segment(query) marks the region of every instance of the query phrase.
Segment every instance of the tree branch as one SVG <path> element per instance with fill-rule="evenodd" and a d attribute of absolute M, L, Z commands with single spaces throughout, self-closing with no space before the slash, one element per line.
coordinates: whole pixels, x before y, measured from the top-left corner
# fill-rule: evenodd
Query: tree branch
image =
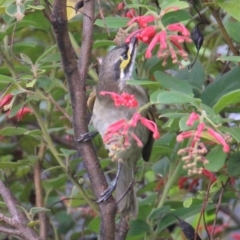
<path fill-rule="evenodd" d="M 88 69 L 89 60 L 92 44 L 92 37 L 94 18 L 94 8 L 95 4 L 94 0 L 84 1 L 84 14 L 83 21 L 82 40 L 81 53 L 79 57 L 79 62 L 78 67 L 76 60 L 72 57 L 75 56 L 69 37 L 67 25 L 66 8 L 66 0 L 53 0 L 53 10 L 51 20 L 56 36 L 57 43 L 61 54 L 63 67 L 68 83 L 71 99 L 73 111 L 73 126 L 76 139 L 88 131 L 87 107 L 85 83 Z M 96 197 L 99 198 L 101 194 L 107 187 L 107 183 L 101 168 L 96 154 L 93 147 L 92 142 L 91 142 L 77 144 L 77 148 L 82 157 L 94 192 Z M 100 233 L 100 238 L 106 240 L 110 240 L 114 239 L 115 225 L 115 206 L 116 204 L 112 196 L 109 200 L 99 205 L 100 209 L 101 224 Z"/>
<path fill-rule="evenodd" d="M 40 146 L 38 154 L 38 160 L 35 165 L 34 168 L 34 181 L 36 197 L 36 206 L 39 207 L 44 207 L 43 198 L 42 184 L 41 177 L 41 167 L 42 163 L 44 160 L 45 153 L 46 151 L 46 147 L 45 143 L 42 143 Z M 44 240 L 45 239 L 47 238 L 47 231 L 46 220 L 46 216 L 45 212 L 40 212 L 38 214 L 40 222 L 39 226 L 40 228 L 40 238 Z"/>
<path fill-rule="evenodd" d="M 24 238 L 24 240 L 39 240 L 39 239 L 33 230 L 27 226 L 28 221 L 26 217 L 21 211 L 17 209 L 16 204 L 16 200 L 12 195 L 9 189 L 6 188 L 2 181 L 0 181 L 0 194 L 6 204 L 11 215 L 11 219 L 6 217 L 1 214 L 0 218 L 8 224 L 12 226 L 16 230 L 20 233 L 20 237 Z"/>

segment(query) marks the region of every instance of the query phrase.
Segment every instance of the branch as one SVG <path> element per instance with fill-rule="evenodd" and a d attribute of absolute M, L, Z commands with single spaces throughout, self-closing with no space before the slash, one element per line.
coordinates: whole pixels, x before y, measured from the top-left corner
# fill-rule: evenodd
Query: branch
<path fill-rule="evenodd" d="M 73 126 L 76 139 L 83 134 L 88 132 L 88 128 L 86 96 L 86 91 L 85 84 L 89 62 L 89 60 L 92 44 L 92 39 L 94 12 L 94 8 L 95 4 L 94 0 L 84 1 L 84 11 L 82 37 L 81 53 L 79 57 L 79 65 L 73 57 L 75 54 L 69 38 L 67 25 L 66 8 L 66 0 L 53 0 L 53 10 L 51 18 L 51 22 L 56 35 L 57 42 L 61 55 L 63 67 L 68 84 L 70 93 L 73 111 Z M 77 148 L 83 159 L 94 193 L 97 198 L 100 198 L 101 193 L 107 188 L 107 183 L 101 168 L 96 154 L 91 141 L 86 143 L 77 144 Z M 116 203 L 112 197 L 109 200 L 99 205 L 101 216 L 100 238 L 106 240 L 110 240 L 114 239 L 115 223 L 115 207 Z"/>
<path fill-rule="evenodd" d="M 41 177 L 41 167 L 42 163 L 44 160 L 45 153 L 46 151 L 46 147 L 45 143 L 42 143 L 40 146 L 38 154 L 38 159 L 34 167 L 34 181 L 36 197 L 36 206 L 39 207 L 44 207 L 43 198 L 42 184 Z M 39 212 L 38 215 L 40 222 L 39 226 L 40 230 L 40 238 L 42 239 L 46 239 L 47 237 L 46 215 L 45 213 L 46 212 Z"/>
<path fill-rule="evenodd" d="M 232 41 L 227 32 L 222 22 L 220 17 L 219 16 L 219 10 L 216 10 L 212 8 L 210 8 L 213 16 L 217 22 L 220 29 L 226 42 L 231 50 L 233 54 L 233 55 L 238 56 L 238 53 L 232 42 Z"/>
<path fill-rule="evenodd" d="M 27 226 L 28 221 L 26 217 L 21 211 L 17 209 L 16 205 L 16 200 L 12 195 L 9 189 L 6 188 L 2 181 L 0 181 L 0 195 L 2 196 L 3 200 L 6 204 L 11 215 L 11 219 L 1 214 L 0 217 L 1 220 L 10 225 L 16 230 L 15 233 L 13 231 L 13 235 L 18 232 L 20 233 L 20 237 L 24 238 L 24 240 L 39 240 L 39 239 L 33 230 Z"/>

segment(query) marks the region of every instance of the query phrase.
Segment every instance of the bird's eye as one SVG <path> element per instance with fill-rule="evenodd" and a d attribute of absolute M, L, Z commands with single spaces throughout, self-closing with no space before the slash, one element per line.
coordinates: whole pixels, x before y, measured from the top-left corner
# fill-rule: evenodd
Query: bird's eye
<path fill-rule="evenodd" d="M 127 60 L 128 58 L 127 52 L 126 54 L 125 52 L 122 56 L 123 60 Z"/>

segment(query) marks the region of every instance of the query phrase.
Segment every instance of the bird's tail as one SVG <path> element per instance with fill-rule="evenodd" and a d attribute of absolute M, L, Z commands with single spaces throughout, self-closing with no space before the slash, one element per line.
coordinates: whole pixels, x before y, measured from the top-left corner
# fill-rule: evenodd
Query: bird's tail
<path fill-rule="evenodd" d="M 118 203 L 118 212 L 122 214 L 124 216 L 129 216 L 132 218 L 136 218 L 138 214 L 138 204 L 136 194 L 132 186 L 131 188 L 130 186 L 134 179 L 134 169 L 123 164 L 122 163 L 121 169 L 117 183 L 116 192 L 116 200 Z M 127 189 L 129 191 L 126 193 Z M 126 195 L 123 197 L 124 193 Z"/>

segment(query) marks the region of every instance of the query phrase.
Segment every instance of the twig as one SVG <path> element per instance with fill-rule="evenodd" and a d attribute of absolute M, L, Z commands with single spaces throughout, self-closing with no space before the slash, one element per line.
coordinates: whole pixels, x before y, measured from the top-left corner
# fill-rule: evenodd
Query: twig
<path fill-rule="evenodd" d="M 48 96 L 49 101 L 64 115 L 69 121 L 71 124 L 72 120 L 71 119 L 65 110 L 56 102 L 50 94 Z"/>
<path fill-rule="evenodd" d="M 229 177 L 225 184 L 221 183 L 222 185 L 222 189 L 221 189 L 218 202 L 215 213 L 215 217 L 213 225 L 213 228 L 211 234 L 211 240 L 215 240 L 213 239 L 216 225 L 217 217 L 219 209 L 221 205 L 223 193 L 225 189 L 226 184 L 229 182 Z"/>
<path fill-rule="evenodd" d="M 226 42 L 231 50 L 233 54 L 233 55 L 238 56 L 238 53 L 232 42 L 232 41 L 227 32 L 222 22 L 220 17 L 219 16 L 219 10 L 216 10 L 212 8 L 210 8 L 213 16 L 217 22 L 220 29 Z"/>
<path fill-rule="evenodd" d="M 200 212 L 200 215 L 196 229 L 194 237 L 194 240 L 197 240 L 197 235 L 200 225 L 202 215 L 203 215 L 208 202 L 209 195 L 210 191 L 211 183 L 210 180 L 206 191 L 206 197 L 205 197 L 203 205 Z"/>
<path fill-rule="evenodd" d="M 42 184 L 41 177 L 41 166 L 45 156 L 46 147 L 45 143 L 42 143 L 40 146 L 38 155 L 38 159 L 34 167 L 34 180 L 36 199 L 36 206 L 39 207 L 44 207 L 43 198 Z M 40 212 L 38 214 L 40 222 L 40 238 L 42 239 L 46 239 L 47 237 L 46 215 L 45 213 L 46 212 Z"/>

